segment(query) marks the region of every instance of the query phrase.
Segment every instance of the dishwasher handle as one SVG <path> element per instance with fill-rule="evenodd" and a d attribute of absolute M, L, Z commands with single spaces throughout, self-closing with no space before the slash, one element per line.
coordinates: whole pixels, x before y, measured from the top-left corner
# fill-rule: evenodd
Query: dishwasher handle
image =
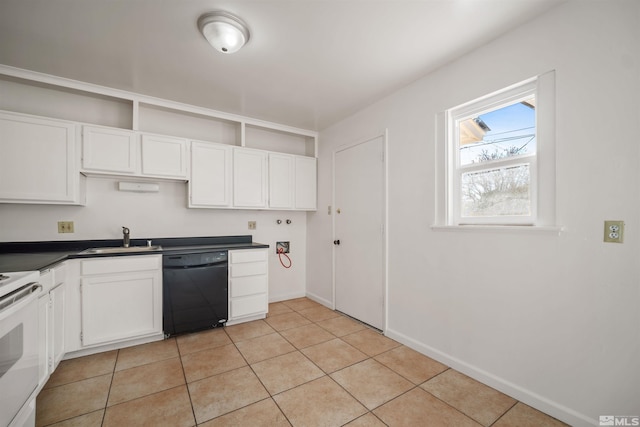
<path fill-rule="evenodd" d="M 176 270 L 195 269 L 210 268 L 214 268 L 227 267 L 228 263 L 226 260 L 221 262 L 209 263 L 205 264 L 193 265 L 167 265 L 163 266 L 163 269 L 168 270 Z"/>
<path fill-rule="evenodd" d="M 42 289 L 42 285 L 33 282 L 19 288 L 15 291 L 11 293 L 0 299 L 0 314 L 3 312 L 32 294 L 37 292 Z"/>

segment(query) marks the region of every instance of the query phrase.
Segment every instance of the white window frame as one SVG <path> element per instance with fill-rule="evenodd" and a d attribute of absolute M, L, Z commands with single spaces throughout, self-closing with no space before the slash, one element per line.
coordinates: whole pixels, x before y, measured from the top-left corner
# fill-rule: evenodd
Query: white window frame
<path fill-rule="evenodd" d="M 435 226 L 452 227 L 483 226 L 529 226 L 533 228 L 556 227 L 555 166 L 555 72 L 551 71 L 508 87 L 472 101 L 447 110 L 437 115 L 436 131 L 437 151 L 436 180 L 437 186 L 436 221 Z M 463 166 L 459 165 L 458 128 L 455 122 L 526 99 L 535 93 L 536 101 L 536 154 L 516 156 Z M 530 175 L 531 215 L 526 217 L 520 216 L 515 217 L 505 216 L 462 218 L 461 213 L 461 178 L 463 173 L 475 171 L 491 170 L 520 164 L 529 164 Z"/>

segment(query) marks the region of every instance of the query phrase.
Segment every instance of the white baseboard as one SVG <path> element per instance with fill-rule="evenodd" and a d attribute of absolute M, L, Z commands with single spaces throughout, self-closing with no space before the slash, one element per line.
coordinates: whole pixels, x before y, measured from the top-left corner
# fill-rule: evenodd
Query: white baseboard
<path fill-rule="evenodd" d="M 320 297 L 316 295 L 311 293 L 307 293 L 306 296 L 310 299 L 323 305 L 333 310 L 334 309 L 333 304 L 333 302 Z"/>
<path fill-rule="evenodd" d="M 62 360 L 66 360 L 108 351 L 144 344 L 165 339 L 163 332 L 159 334 L 155 334 L 140 338 L 136 338 L 125 341 L 121 341 L 109 344 L 101 345 L 96 346 L 69 352 L 65 354 Z"/>
<path fill-rule="evenodd" d="M 449 355 L 391 329 L 387 329 L 385 335 L 415 350 L 472 378 L 547 414 L 575 427 L 588 427 L 598 425 L 598 421 L 521 387 Z"/>
<path fill-rule="evenodd" d="M 269 295 L 269 303 L 279 302 L 282 301 L 291 299 L 300 298 L 305 296 L 305 292 L 304 291 L 300 291 L 298 292 L 288 293 L 272 295 Z"/>

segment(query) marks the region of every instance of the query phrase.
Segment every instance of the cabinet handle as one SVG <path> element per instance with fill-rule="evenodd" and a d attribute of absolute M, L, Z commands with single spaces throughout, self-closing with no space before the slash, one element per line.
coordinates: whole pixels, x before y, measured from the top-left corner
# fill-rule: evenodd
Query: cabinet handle
<path fill-rule="evenodd" d="M 335 240 L 333 241 L 334 245 L 340 245 L 340 240 L 338 239 L 339 240 Z"/>

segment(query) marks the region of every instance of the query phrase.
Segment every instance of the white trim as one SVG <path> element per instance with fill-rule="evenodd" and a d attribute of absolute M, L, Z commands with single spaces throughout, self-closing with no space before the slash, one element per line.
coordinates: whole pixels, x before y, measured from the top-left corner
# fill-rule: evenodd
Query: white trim
<path fill-rule="evenodd" d="M 305 296 L 310 299 L 323 305 L 324 306 L 333 310 L 333 306 L 332 301 L 328 300 L 308 291 Z"/>
<path fill-rule="evenodd" d="M 282 293 L 271 295 L 269 295 L 269 299 L 268 301 L 269 303 L 273 303 L 293 299 L 301 298 L 306 296 L 305 291 L 296 291 L 294 292 Z"/>
<path fill-rule="evenodd" d="M 289 126 L 206 108 L 122 90 L 42 73 L 0 64 L 0 75 L 4 75 L 76 90 L 117 98 L 135 103 L 142 103 L 195 114 L 231 121 L 294 134 L 317 138 L 318 132 L 316 131 Z M 134 119 L 134 127 L 137 125 Z"/>
<path fill-rule="evenodd" d="M 139 131 L 140 129 L 140 106 L 138 101 L 134 99 L 132 107 L 132 130 L 135 131 Z"/>
<path fill-rule="evenodd" d="M 389 328 L 384 335 L 395 340 L 431 358 L 503 393 L 573 426 L 584 427 L 598 425 L 597 421 L 584 414 L 579 413 L 532 391 L 490 373 L 474 365 L 465 362 L 448 354 Z"/>
<path fill-rule="evenodd" d="M 493 233 L 497 232 L 506 233 L 547 233 L 560 235 L 561 232 L 565 231 L 565 228 L 560 226 L 546 226 L 524 225 L 443 225 L 439 225 L 435 224 L 430 227 L 432 231 L 443 232 L 488 232 Z"/>
<path fill-rule="evenodd" d="M 515 226 L 519 228 L 521 224 L 533 224 L 533 229 L 538 230 L 551 229 L 556 230 L 560 229 L 556 223 L 556 211 L 557 207 L 556 190 L 555 93 L 555 71 L 550 71 L 533 78 L 437 114 L 435 118 L 435 158 L 436 210 L 434 227 L 446 229 L 459 226 L 468 227 L 470 225 L 461 225 L 459 207 L 456 203 L 456 195 L 452 194 L 452 188 L 456 188 L 459 183 L 458 174 L 462 169 L 458 165 L 458 157 L 451 130 L 455 124 L 455 119 L 478 112 L 491 109 L 522 97 L 534 90 L 536 97 L 536 153 L 530 169 L 531 177 L 530 190 L 533 216 L 529 218 L 492 217 L 472 222 L 477 225 L 492 224 L 491 230 L 496 230 L 500 227 Z M 505 161 L 519 163 L 531 156 L 519 156 L 504 160 L 463 167 L 473 169 L 477 168 L 484 169 Z"/>
<path fill-rule="evenodd" d="M 389 274 L 389 252 L 388 248 L 389 242 L 389 212 L 388 181 L 389 177 L 388 160 L 388 130 L 386 127 L 381 133 L 377 133 L 369 137 L 362 138 L 354 142 L 341 145 L 334 149 L 332 156 L 332 233 L 332 241 L 336 240 L 336 225 L 335 221 L 336 217 L 336 181 L 335 174 L 336 154 L 347 149 L 363 144 L 378 138 L 383 138 L 382 146 L 383 190 L 383 224 L 384 230 L 382 234 L 383 242 L 383 283 L 382 332 L 386 331 L 388 324 Z M 334 244 L 332 250 L 332 296 L 329 308 L 336 310 L 336 250 Z"/>
<path fill-rule="evenodd" d="M 524 99 L 536 91 L 537 87 L 537 77 L 535 77 L 510 86 L 501 90 L 496 91 L 458 106 L 450 109 L 453 115 L 459 120 L 463 120 L 470 117 L 480 115 L 493 110 L 515 103 Z"/>

